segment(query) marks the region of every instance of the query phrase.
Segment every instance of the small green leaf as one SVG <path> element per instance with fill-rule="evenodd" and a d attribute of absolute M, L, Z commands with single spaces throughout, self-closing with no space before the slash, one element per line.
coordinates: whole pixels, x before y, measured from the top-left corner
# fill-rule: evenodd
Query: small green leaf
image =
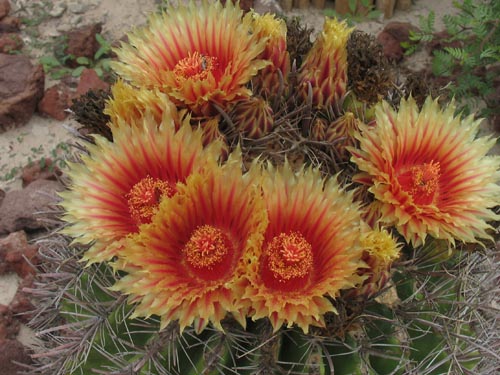
<path fill-rule="evenodd" d="M 61 66 L 61 62 L 58 60 L 53 56 L 42 56 L 39 60 L 40 63 L 45 67 L 53 68 L 54 67 Z"/>
<path fill-rule="evenodd" d="M 348 0 L 348 3 L 349 9 L 351 13 L 351 14 L 355 14 L 357 5 L 357 0 Z"/>
<path fill-rule="evenodd" d="M 99 60 L 100 58 L 101 57 L 107 53 L 107 49 L 103 47 L 100 47 L 96 52 L 94 56 L 94 60 Z"/>
<path fill-rule="evenodd" d="M 74 77 L 79 77 L 82 73 L 85 68 L 85 66 L 80 66 L 78 67 L 72 71 L 71 75 Z"/>
<path fill-rule="evenodd" d="M 103 70 L 101 68 L 97 67 L 95 67 L 94 70 L 100 79 L 101 78 L 103 77 Z"/>
<path fill-rule="evenodd" d="M 79 65 L 89 65 L 91 64 L 91 60 L 89 58 L 82 56 L 81 56 L 77 58 L 76 61 Z"/>

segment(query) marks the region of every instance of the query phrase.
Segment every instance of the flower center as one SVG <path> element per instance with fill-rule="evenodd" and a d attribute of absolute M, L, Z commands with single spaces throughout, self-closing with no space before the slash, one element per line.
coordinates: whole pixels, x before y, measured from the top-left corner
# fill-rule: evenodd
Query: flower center
<path fill-rule="evenodd" d="M 124 197 L 127 199 L 129 211 L 131 216 L 138 225 L 150 223 L 154 214 L 155 214 L 159 203 L 164 196 L 170 197 L 174 195 L 176 191 L 174 187 L 169 182 L 148 176 L 134 185 L 127 195 Z"/>
<path fill-rule="evenodd" d="M 418 204 L 430 204 L 434 202 L 436 194 L 439 188 L 439 180 L 441 175 L 439 162 L 435 162 L 431 161 L 430 163 L 423 163 L 423 164 L 411 167 L 408 171 L 400 176 L 399 180 L 404 190 L 412 195 L 414 202 Z"/>
<path fill-rule="evenodd" d="M 182 250 L 189 265 L 196 269 L 201 269 L 212 270 L 223 262 L 227 256 L 232 250 L 232 243 L 226 234 L 221 230 L 210 225 L 202 225 L 193 231 L 188 241 Z"/>
<path fill-rule="evenodd" d="M 209 73 L 214 71 L 218 64 L 216 57 L 212 57 L 203 55 L 198 52 L 195 52 L 180 60 L 176 65 L 174 69 L 174 73 L 178 81 L 183 81 L 186 79 L 191 79 L 199 81 L 204 80 L 208 77 Z"/>
<path fill-rule="evenodd" d="M 280 282 L 285 282 L 306 276 L 311 270 L 313 265 L 312 246 L 299 232 L 291 232 L 287 234 L 281 233 L 272 239 L 267 248 L 268 262 L 268 266 L 275 279 Z"/>

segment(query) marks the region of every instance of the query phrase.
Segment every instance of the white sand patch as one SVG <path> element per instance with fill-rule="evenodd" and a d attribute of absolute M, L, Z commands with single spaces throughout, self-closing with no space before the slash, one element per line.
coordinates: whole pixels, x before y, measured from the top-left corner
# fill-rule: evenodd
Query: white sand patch
<path fill-rule="evenodd" d="M 0 304 L 8 306 L 13 299 L 16 293 L 21 280 L 17 274 L 13 273 L 8 273 L 0 276 Z"/>

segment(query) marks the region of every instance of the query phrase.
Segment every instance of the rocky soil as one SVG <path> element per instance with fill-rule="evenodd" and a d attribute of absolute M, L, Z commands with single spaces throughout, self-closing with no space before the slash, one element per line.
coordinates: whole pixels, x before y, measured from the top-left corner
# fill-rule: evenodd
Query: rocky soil
<path fill-rule="evenodd" d="M 145 23 L 148 13 L 158 9 L 160 1 L 150 0 L 0 0 L 0 361 L 3 375 L 15 374 L 22 366 L 11 362 L 30 363 L 29 355 L 36 346 L 36 338 L 27 326 L 32 306 L 28 293 L 33 283 L 36 265 L 39 261 L 35 239 L 39 240 L 58 223 L 49 217 L 57 197 L 55 193 L 63 188 L 59 181 L 64 158 L 72 150 L 67 144 L 72 142 L 78 125 L 72 118 L 69 109 L 73 100 L 91 89 L 105 89 L 109 87 L 106 76 L 100 77 L 96 72 L 99 67 L 97 60 L 83 67 L 79 76 L 56 77 L 53 72 L 65 68 L 71 73 L 80 65 L 74 61 L 65 67 L 57 67 L 45 72 L 39 62 L 45 58 L 47 69 L 47 58 L 56 54 L 83 56 L 91 60 L 102 45 L 97 42 L 95 35 L 99 34 L 112 43 L 122 39 L 129 28 Z M 377 35 L 384 46 L 384 52 L 396 63 L 416 71 L 423 69 L 429 64 L 429 54 L 425 52 L 413 56 L 411 60 L 404 58 L 399 43 L 407 38 L 410 25 L 418 25 L 418 19 L 433 9 L 437 15 L 437 20 L 451 9 L 451 1 L 416 0 L 407 11 L 397 10 L 391 18 L 359 23 L 357 28 Z M 324 10 L 308 8 L 293 10 L 287 14 L 303 16 L 305 23 L 317 30 L 322 28 Z M 269 0 L 255 0 L 254 5 L 258 10 L 279 9 Z M 62 50 L 63 37 L 67 37 L 68 47 Z M 326 6 L 332 8 L 335 4 L 327 1 Z"/>

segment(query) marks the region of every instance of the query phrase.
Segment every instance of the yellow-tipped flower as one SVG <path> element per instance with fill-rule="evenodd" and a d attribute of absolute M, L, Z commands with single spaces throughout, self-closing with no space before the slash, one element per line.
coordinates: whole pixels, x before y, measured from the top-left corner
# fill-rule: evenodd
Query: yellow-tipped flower
<path fill-rule="evenodd" d="M 363 230 L 361 237 L 361 245 L 364 250 L 362 260 L 366 263 L 367 267 L 362 268 L 358 271 L 358 275 L 366 277 L 362 285 L 350 291 L 344 298 L 350 298 L 356 296 L 362 296 L 369 298 L 382 289 L 386 284 L 390 277 L 390 269 L 393 262 L 399 258 L 400 254 L 400 246 L 386 229 L 378 230 Z"/>
<path fill-rule="evenodd" d="M 128 126 L 132 125 L 136 123 L 141 123 L 140 119 L 144 117 L 146 112 L 149 112 L 153 117 L 156 123 L 160 124 L 164 116 L 171 117 L 178 128 L 180 124 L 180 116 L 177 112 L 176 106 L 172 102 L 167 95 L 161 92 L 156 89 L 150 90 L 143 88 L 136 88 L 119 80 L 112 86 L 111 91 L 112 97 L 107 101 L 104 113 L 110 116 L 110 127 L 115 127 L 121 124 Z"/>
<path fill-rule="evenodd" d="M 180 4 L 177 8 L 169 8 L 165 13 L 152 15 L 146 28 L 138 29 L 128 35 L 129 41 L 116 50 L 119 62 L 113 64 L 114 71 L 133 85 L 150 89 L 156 88 L 166 93 L 181 108 L 187 107 L 197 115 L 211 116 L 216 113 L 212 102 L 225 109 L 231 103 L 250 96 L 252 92 L 245 86 L 268 62 L 257 58 L 265 48 L 266 39 L 259 40 L 249 32 L 251 26 L 249 17 L 242 18 L 243 11 L 228 0 L 224 6 L 218 1 L 214 2 L 203 1 L 199 3 L 192 1 L 187 5 Z"/>
<path fill-rule="evenodd" d="M 269 166 L 264 175 L 262 188 L 267 207 L 269 221 L 260 255 L 257 263 L 248 265 L 247 277 L 241 281 L 246 283 L 244 297 L 251 309 L 253 319 L 268 317 L 275 331 L 285 323 L 289 326 L 295 324 L 307 333 L 310 325 L 324 326 L 324 313 L 336 311 L 328 297 L 335 298 L 341 289 L 352 287 L 361 280 L 355 273 L 361 265 L 362 250 L 358 243 L 360 232 L 360 213 L 358 207 L 352 200 L 352 194 L 342 190 L 335 179 L 324 180 L 318 170 L 302 169 L 298 174 L 294 173 L 287 162 L 283 167 L 276 169 Z"/>
<path fill-rule="evenodd" d="M 353 29 L 348 27 L 345 21 L 340 22 L 336 19 L 330 19 L 326 18 L 322 33 L 318 36 L 300 68 L 298 76 L 300 95 L 306 100 L 309 94 L 309 84 L 312 89 L 312 103 L 313 107 L 321 109 L 330 106 L 334 106 L 337 101 L 345 95 L 347 83 L 347 44 L 350 34 Z"/>
<path fill-rule="evenodd" d="M 241 170 L 241 157 L 231 157 L 224 166 L 207 169 L 203 174 L 194 174 L 188 178 L 186 185 L 179 186 L 177 194 L 171 199 L 162 201 L 157 214 L 151 225 L 143 227 L 139 234 L 130 238 L 123 252 L 120 264 L 134 266 L 127 275 L 117 282 L 114 288 L 130 295 L 130 302 L 138 302 L 133 315 L 140 316 L 158 315 L 161 319 L 161 326 L 164 327 L 172 321 L 178 320 L 181 330 L 194 323 L 196 331 L 202 331 L 209 322 L 221 330 L 220 322 L 229 311 L 244 325 L 246 308 L 241 303 L 241 293 L 232 287 L 245 271 L 248 259 L 253 259 L 260 248 L 267 223 L 266 209 L 252 171 L 242 177 Z"/>
<path fill-rule="evenodd" d="M 210 162 L 215 163 L 221 145 L 213 144 L 206 148 L 202 147 L 202 130 L 193 131 L 187 118 L 177 133 L 172 118 L 166 116 L 159 126 L 151 115 L 147 114 L 140 122 L 132 125 L 123 123 L 113 129 L 113 143 L 102 137 L 95 135 L 95 145 L 87 144 L 89 155 L 83 155 L 81 163 L 70 164 L 69 175 L 72 181 L 69 190 L 60 194 L 63 199 L 61 204 L 65 211 L 64 219 L 69 225 L 62 232 L 74 238 L 74 243 L 91 244 L 84 257 L 89 263 L 109 260 L 119 253 L 124 238 L 129 234 L 138 232 L 141 225 L 149 223 L 156 212 L 158 205 L 164 198 L 174 196 L 179 186 L 192 173 L 202 169 Z"/>
<path fill-rule="evenodd" d="M 368 185 L 375 199 L 372 209 L 382 222 L 396 227 L 406 240 L 416 246 L 423 243 L 427 235 L 452 242 L 456 239 L 467 242 L 477 242 L 479 238 L 492 238 L 485 232 L 490 227 L 486 222 L 500 218 L 489 209 L 499 204 L 500 188 L 498 184 L 500 160 L 499 156 L 487 156 L 488 152 L 496 141 L 488 137 L 476 138 L 480 121 L 474 121 L 472 116 L 462 119 L 454 114 L 455 108 L 453 104 L 441 110 L 437 102 L 428 98 L 420 112 L 414 100 L 401 101 L 399 112 L 393 109 L 385 101 L 376 107 L 376 127 L 361 126 L 362 133 L 356 136 L 359 141 L 359 149 L 351 149 L 352 159 L 363 173 L 355 176 L 354 180 Z"/>
<path fill-rule="evenodd" d="M 265 48 L 259 58 L 270 61 L 271 64 L 259 72 L 257 76 L 252 79 L 254 94 L 258 94 L 266 98 L 271 98 L 280 90 L 286 90 L 288 83 L 288 75 L 290 71 L 290 57 L 287 48 L 286 35 L 287 37 L 287 28 L 284 20 L 276 18 L 275 15 L 269 14 L 260 15 L 256 13 L 251 13 L 252 21 L 252 29 L 257 38 L 267 40 Z"/>
<path fill-rule="evenodd" d="M 274 113 L 268 102 L 260 97 L 253 97 L 240 102 L 235 107 L 231 114 L 231 118 L 238 131 L 243 133 L 243 135 L 249 138 L 256 139 L 260 138 L 269 133 L 272 129 L 274 125 Z"/>

